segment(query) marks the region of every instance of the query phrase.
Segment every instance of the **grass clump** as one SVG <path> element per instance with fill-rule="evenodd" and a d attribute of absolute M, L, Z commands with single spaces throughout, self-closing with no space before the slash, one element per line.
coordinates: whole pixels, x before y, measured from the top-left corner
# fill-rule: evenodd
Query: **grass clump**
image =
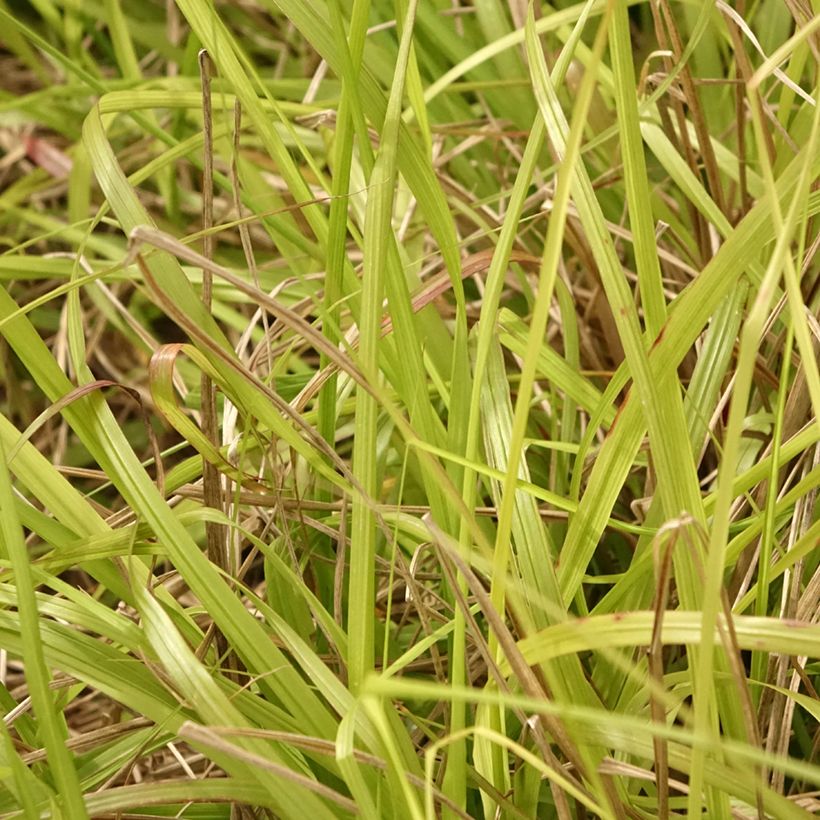
<path fill-rule="evenodd" d="M 0 97 L 0 342 L 3 385 L 0 426 L 0 817 L 489 817 L 805 817 L 820 808 L 816 680 L 820 653 L 817 491 L 820 478 L 817 221 L 819 19 L 802 3 L 497 2 L 288 0 L 0 4 L 4 43 Z"/>

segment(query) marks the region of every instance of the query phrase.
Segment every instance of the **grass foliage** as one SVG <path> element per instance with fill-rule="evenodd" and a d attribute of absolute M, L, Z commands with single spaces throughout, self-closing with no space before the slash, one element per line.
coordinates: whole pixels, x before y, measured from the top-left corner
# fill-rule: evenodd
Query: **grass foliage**
<path fill-rule="evenodd" d="M 818 659 L 820 655 L 820 431 L 819 319 L 820 5 L 813 0 L 680 3 L 676 0 L 473 0 L 175 0 L 0 0 L 0 369 L 0 817 L 375 818 L 801 818 L 820 810 Z"/>

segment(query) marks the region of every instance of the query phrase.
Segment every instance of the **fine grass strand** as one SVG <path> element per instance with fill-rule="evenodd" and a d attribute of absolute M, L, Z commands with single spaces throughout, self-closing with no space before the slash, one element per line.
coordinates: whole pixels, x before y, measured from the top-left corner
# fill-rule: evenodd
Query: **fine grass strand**
<path fill-rule="evenodd" d="M 4 557 L 8 557 L 14 570 L 16 581 L 15 589 L 28 688 L 53 773 L 61 810 L 79 818 L 87 817 L 73 757 L 65 745 L 67 730 L 63 715 L 55 706 L 54 698 L 49 689 L 50 678 L 43 651 L 39 616 L 23 533 L 15 508 L 12 483 L 7 468 L 4 463 L 0 471 L 0 532 L 2 536 Z"/>

